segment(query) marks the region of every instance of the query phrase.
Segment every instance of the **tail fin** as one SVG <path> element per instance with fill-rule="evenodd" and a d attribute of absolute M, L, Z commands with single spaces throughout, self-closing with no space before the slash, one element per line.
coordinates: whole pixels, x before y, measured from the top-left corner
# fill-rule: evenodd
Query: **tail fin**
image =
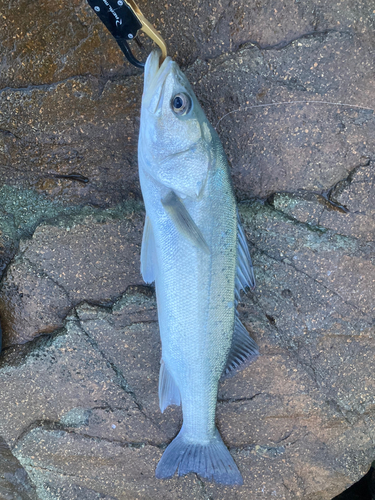
<path fill-rule="evenodd" d="M 182 428 L 180 432 L 177 436 L 170 444 L 165 451 L 156 469 L 156 478 L 164 479 L 172 477 L 178 468 L 178 475 L 181 476 L 189 473 L 194 472 L 207 479 L 220 483 L 230 485 L 239 485 L 243 484 L 243 479 L 231 455 L 223 442 L 217 428 L 215 431 L 215 435 L 209 443 L 205 444 L 196 444 L 186 439 Z"/>

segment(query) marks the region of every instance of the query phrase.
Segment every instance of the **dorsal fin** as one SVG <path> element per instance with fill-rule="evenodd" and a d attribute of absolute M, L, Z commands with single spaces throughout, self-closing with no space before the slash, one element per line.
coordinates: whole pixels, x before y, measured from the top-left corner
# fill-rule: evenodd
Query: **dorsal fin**
<path fill-rule="evenodd" d="M 237 209 L 237 268 L 235 284 L 235 298 L 237 302 L 240 298 L 240 291 L 244 290 L 248 287 L 254 290 L 255 286 L 255 279 L 252 262 L 248 247 L 247 242 L 242 226 L 238 211 Z"/>
<path fill-rule="evenodd" d="M 246 329 L 241 322 L 239 318 L 238 311 L 235 311 L 234 333 L 233 334 L 231 348 L 228 357 L 227 363 L 222 375 L 222 379 L 231 377 L 254 361 L 258 357 L 259 353 L 258 347 L 254 341 L 249 335 Z M 248 288 L 255 289 L 255 278 L 251 259 L 245 235 L 242 226 L 238 211 L 237 212 L 237 266 L 235 282 L 235 305 L 240 299 L 240 291 Z"/>

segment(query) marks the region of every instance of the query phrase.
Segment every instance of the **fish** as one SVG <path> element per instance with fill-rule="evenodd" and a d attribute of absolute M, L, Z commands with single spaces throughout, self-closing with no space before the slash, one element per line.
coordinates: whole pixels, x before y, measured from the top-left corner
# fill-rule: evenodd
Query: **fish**
<path fill-rule="evenodd" d="M 158 315 L 162 352 L 159 379 L 159 405 L 162 412 L 170 405 L 182 405 L 183 423 L 178 434 L 165 450 L 157 466 L 155 476 L 164 480 L 173 476 L 177 470 L 180 476 L 193 472 L 209 480 L 228 485 L 243 484 L 242 475 L 223 441 L 215 424 L 215 417 L 219 379 L 232 375 L 258 357 L 259 349 L 241 322 L 236 308 L 241 291 L 255 286 L 254 272 L 247 243 L 238 212 L 227 159 L 218 135 L 206 117 L 187 78 L 176 63 L 169 56 L 159 65 L 160 52 L 154 51 L 148 56 L 145 67 L 138 148 L 139 177 L 146 213 L 141 250 L 141 273 L 146 284 L 155 282 Z"/>

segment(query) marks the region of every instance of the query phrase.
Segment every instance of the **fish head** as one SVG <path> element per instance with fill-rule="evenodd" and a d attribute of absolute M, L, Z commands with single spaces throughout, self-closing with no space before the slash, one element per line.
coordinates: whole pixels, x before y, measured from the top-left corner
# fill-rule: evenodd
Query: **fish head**
<path fill-rule="evenodd" d="M 159 67 L 160 52 L 154 50 L 148 57 L 145 68 L 144 89 L 142 100 L 140 132 L 139 139 L 139 168 L 145 170 L 152 178 L 166 187 L 175 191 L 180 197 L 201 197 L 209 171 L 213 164 L 214 159 L 213 148 L 213 139 L 216 133 L 208 121 L 186 77 L 177 64 L 168 56 Z"/>

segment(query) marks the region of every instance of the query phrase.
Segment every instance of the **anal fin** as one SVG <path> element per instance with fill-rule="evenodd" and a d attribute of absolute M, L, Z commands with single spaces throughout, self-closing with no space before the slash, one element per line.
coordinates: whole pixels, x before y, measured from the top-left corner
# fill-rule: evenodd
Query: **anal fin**
<path fill-rule="evenodd" d="M 259 355 L 259 350 L 257 345 L 253 339 L 249 335 L 246 329 L 241 322 L 236 311 L 235 318 L 234 332 L 233 335 L 231 349 L 229 353 L 227 363 L 222 375 L 222 379 L 231 377 L 254 361 Z"/>
<path fill-rule="evenodd" d="M 167 369 L 163 360 L 161 360 L 161 363 L 159 375 L 159 406 L 162 413 L 170 405 L 174 404 L 178 406 L 181 404 L 180 392 L 178 388 L 171 375 Z"/>

